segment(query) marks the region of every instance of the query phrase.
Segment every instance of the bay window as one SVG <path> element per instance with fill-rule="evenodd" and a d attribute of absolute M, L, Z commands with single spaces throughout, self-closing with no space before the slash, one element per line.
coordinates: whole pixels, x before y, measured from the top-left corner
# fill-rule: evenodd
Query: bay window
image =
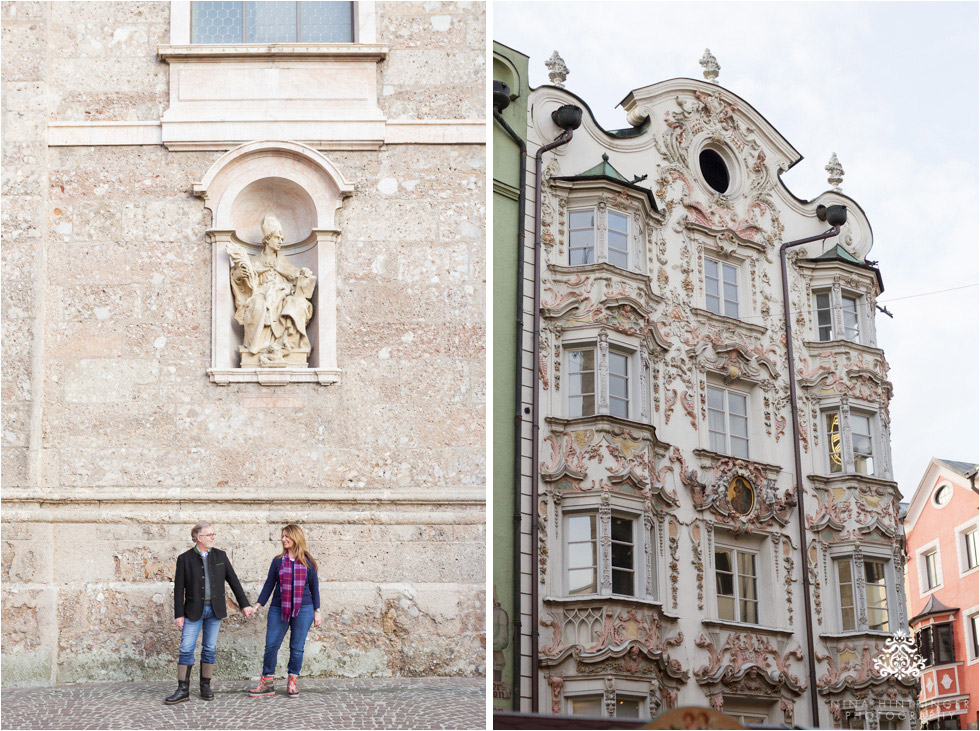
<path fill-rule="evenodd" d="M 956 662 L 952 623 L 946 622 L 930 625 L 919 630 L 917 634 L 917 642 L 919 654 L 925 659 L 927 666 L 939 665 Z"/>
<path fill-rule="evenodd" d="M 823 420 L 828 467 L 830 474 L 851 473 L 867 475 L 875 475 L 876 418 L 874 414 L 853 409 L 834 408 L 823 412 Z M 851 435 L 850 446 L 843 437 L 844 430 L 849 430 Z"/>
<path fill-rule="evenodd" d="M 889 584 L 893 579 L 891 563 L 888 559 L 848 556 L 834 559 L 837 587 L 840 631 L 872 631 L 889 632 L 892 625 L 889 613 Z M 862 608 L 866 619 L 866 625 L 861 622 Z"/>
<path fill-rule="evenodd" d="M 585 416 L 590 416 L 596 414 L 595 401 L 596 390 L 595 385 L 595 348 L 577 348 L 568 351 L 568 413 L 570 418 Z"/>
<path fill-rule="evenodd" d="M 634 546 L 635 521 L 629 518 L 615 515 L 611 517 L 611 552 L 612 590 L 613 594 L 632 596 L 636 594 L 635 545 Z"/>
<path fill-rule="evenodd" d="M 627 419 L 639 420 L 643 418 L 642 409 L 637 407 L 636 392 L 639 379 L 635 375 L 639 365 L 638 354 L 619 345 L 610 344 L 600 336 L 600 342 L 565 345 L 567 370 L 566 389 L 567 411 L 568 418 L 574 418 L 605 414 Z"/>
<path fill-rule="evenodd" d="M 837 295 L 831 290 L 814 293 L 818 341 L 824 342 L 834 340 L 844 340 L 855 343 L 861 343 L 860 311 L 861 301 L 859 296 L 842 292 Z"/>
<path fill-rule="evenodd" d="M 604 262 L 625 270 L 636 270 L 634 253 L 631 249 L 631 220 L 627 213 L 611 209 L 589 208 L 572 210 L 568 214 L 568 264 L 572 266 L 586 265 Z M 603 233 L 606 244 L 604 250 L 597 245 Z"/>
<path fill-rule="evenodd" d="M 596 213 L 594 209 L 569 211 L 569 265 L 576 265 L 591 264 L 595 262 L 595 225 Z"/>

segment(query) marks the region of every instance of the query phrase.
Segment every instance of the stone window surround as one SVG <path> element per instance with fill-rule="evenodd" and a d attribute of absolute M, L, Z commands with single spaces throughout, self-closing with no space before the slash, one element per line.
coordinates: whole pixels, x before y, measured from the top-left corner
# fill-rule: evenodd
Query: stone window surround
<path fill-rule="evenodd" d="M 964 644 L 966 648 L 967 665 L 975 665 L 980 663 L 980 655 L 975 654 L 973 648 L 973 634 L 974 630 L 972 620 L 980 614 L 980 605 L 975 605 L 962 612 L 962 618 L 964 635 Z"/>
<path fill-rule="evenodd" d="M 926 597 L 944 587 L 944 576 L 940 542 L 937 538 L 916 549 L 915 556 L 918 580 L 919 597 Z M 936 567 L 938 582 L 936 586 L 929 588 L 927 572 L 926 557 L 933 554 L 936 556 Z"/>
<path fill-rule="evenodd" d="M 171 10 L 170 41 L 171 45 L 191 45 L 191 0 L 172 0 L 170 4 Z M 374 3 L 369 0 L 354 0 L 354 43 L 367 44 L 376 43 L 376 24 L 374 8 Z"/>
<path fill-rule="evenodd" d="M 892 635 L 904 617 L 898 606 L 898 599 L 895 587 L 896 575 L 894 558 L 892 554 L 886 552 L 889 547 L 873 546 L 857 544 L 833 546 L 829 550 L 828 558 L 832 569 L 832 581 L 836 609 L 835 619 L 838 632 L 834 636 L 845 637 L 854 634 L 881 634 Z M 885 578 L 889 628 L 887 632 L 868 629 L 867 601 L 863 565 L 865 560 L 879 561 L 885 563 Z M 850 559 L 852 572 L 852 584 L 854 596 L 855 630 L 843 630 L 842 619 L 840 609 L 840 585 L 835 561 Z M 860 574 L 856 573 L 860 566 Z"/>
<path fill-rule="evenodd" d="M 562 365 L 568 373 L 568 350 L 593 348 L 595 355 L 595 414 L 575 418 L 587 418 L 594 415 L 612 415 L 609 410 L 608 355 L 610 349 L 628 355 L 630 380 L 629 391 L 629 421 L 650 424 L 649 394 L 650 372 L 650 360 L 645 344 L 618 334 L 611 337 L 605 328 L 590 328 L 571 332 L 560 344 Z M 569 379 L 564 377 L 561 382 L 561 413 L 570 418 L 569 396 L 570 392 Z"/>
<path fill-rule="evenodd" d="M 872 458 L 875 472 L 866 476 L 890 479 L 890 475 L 883 469 L 882 428 L 877 408 L 870 404 L 843 396 L 836 400 L 823 400 L 817 406 L 819 417 L 819 429 L 823 445 L 821 460 L 823 472 L 827 476 L 850 475 L 860 475 L 855 468 L 850 414 L 852 410 L 870 418 L 872 427 Z M 841 472 L 832 472 L 828 447 L 830 443 L 826 423 L 826 414 L 836 410 L 840 413 L 840 422 L 842 468 Z"/>
<path fill-rule="evenodd" d="M 212 245 L 212 336 L 210 381 L 220 385 L 242 382 L 257 382 L 264 385 L 283 385 L 296 382 L 308 382 L 326 385 L 339 381 L 341 373 L 337 365 L 336 338 L 336 244 L 340 234 L 335 222 L 336 212 L 354 189 L 329 159 L 315 150 L 294 142 L 260 141 L 238 147 L 219 158 L 192 190 L 212 213 L 212 224 L 205 234 Z M 291 197 L 294 208 L 262 210 L 257 215 L 270 211 L 282 220 L 286 238 L 282 252 L 312 269 L 317 278 L 313 302 L 314 314 L 308 329 L 313 350 L 308 368 L 240 368 L 236 354 L 239 336 L 233 325 L 234 304 L 229 281 L 230 262 L 224 248 L 229 242 L 243 244 L 254 253 L 260 252 L 261 238 L 243 218 L 241 201 L 248 196 L 250 186 L 268 180 L 285 181 L 297 194 Z"/>
<path fill-rule="evenodd" d="M 561 549 L 551 555 L 560 555 L 562 565 L 553 572 L 557 585 L 557 596 L 578 600 L 596 598 L 615 598 L 620 600 L 659 604 L 663 592 L 660 584 L 665 573 L 661 563 L 663 552 L 659 549 L 665 534 L 664 516 L 648 510 L 642 495 L 608 492 L 609 500 L 608 505 L 600 505 L 600 497 L 586 494 L 578 495 L 563 494 L 557 542 Z M 596 536 L 597 588 L 597 594 L 578 594 L 571 598 L 567 593 L 567 518 L 572 515 L 592 514 L 597 516 Z M 635 592 L 633 596 L 612 594 L 611 521 L 613 514 L 634 519 L 634 552 Z"/>
<path fill-rule="evenodd" d="M 966 539 L 967 534 L 978 529 L 978 518 L 975 517 L 957 526 L 955 530 L 959 574 L 960 578 L 980 570 L 980 565 L 968 569 L 967 562 Z M 978 564 L 980 564 L 980 554 L 978 556 Z"/>
<path fill-rule="evenodd" d="M 616 695 L 629 696 L 641 701 L 639 715 L 641 719 L 650 717 L 649 704 L 651 689 L 650 681 L 635 680 L 612 676 L 610 687 L 606 683 L 606 677 L 600 676 L 587 678 L 565 678 L 562 687 L 562 708 L 564 713 L 571 716 L 571 699 L 577 697 L 599 697 L 602 701 L 603 717 L 615 717 Z"/>

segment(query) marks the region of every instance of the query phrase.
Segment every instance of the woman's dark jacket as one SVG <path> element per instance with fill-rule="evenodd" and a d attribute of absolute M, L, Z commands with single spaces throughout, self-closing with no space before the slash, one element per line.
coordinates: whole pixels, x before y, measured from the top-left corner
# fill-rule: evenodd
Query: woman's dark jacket
<path fill-rule="evenodd" d="M 282 560 L 282 556 L 277 556 L 272 560 L 266 582 L 260 593 L 257 603 L 264 606 L 266 601 L 271 597 L 271 607 L 281 607 L 281 588 L 279 584 L 279 573 Z M 312 604 L 315 610 L 320 610 L 320 600 L 318 574 L 312 563 L 307 568 L 306 581 L 301 605 Z"/>
<path fill-rule="evenodd" d="M 203 615 L 205 590 L 203 559 L 195 547 L 177 557 L 174 584 L 174 608 L 175 618 L 183 617 L 191 621 L 199 621 Z M 211 605 L 216 618 L 222 619 L 227 616 L 224 585 L 227 581 L 241 609 L 251 605 L 225 553 L 218 549 L 212 548 L 207 555 L 209 576 L 211 585 Z"/>

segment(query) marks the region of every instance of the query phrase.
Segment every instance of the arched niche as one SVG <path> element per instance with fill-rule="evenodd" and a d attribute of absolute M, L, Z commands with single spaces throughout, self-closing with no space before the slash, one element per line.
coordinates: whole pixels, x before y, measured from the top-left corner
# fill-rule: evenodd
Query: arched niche
<path fill-rule="evenodd" d="M 193 190 L 212 214 L 212 224 L 205 234 L 212 246 L 212 350 L 209 376 L 213 383 L 255 382 L 272 385 L 300 382 L 332 383 L 339 379 L 336 349 L 336 243 L 341 231 L 336 227 L 336 213 L 353 189 L 332 162 L 319 152 L 300 143 L 280 141 L 256 141 L 231 150 L 216 161 Z M 242 367 L 239 351 L 245 333 L 235 319 L 235 305 L 229 278 L 231 265 L 226 248 L 228 244 L 242 245 L 251 257 L 262 252 L 261 220 L 271 212 L 282 223 L 284 242 L 281 251 L 297 269 L 309 268 L 318 280 L 312 297 L 313 315 L 307 327 L 311 350 L 306 366 Z"/>

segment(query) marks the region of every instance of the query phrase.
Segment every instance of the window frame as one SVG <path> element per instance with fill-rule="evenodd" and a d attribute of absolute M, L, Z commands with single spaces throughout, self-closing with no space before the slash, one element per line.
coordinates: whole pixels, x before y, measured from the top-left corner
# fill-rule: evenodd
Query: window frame
<path fill-rule="evenodd" d="M 567 222 L 568 238 L 567 242 L 568 250 L 567 266 L 589 266 L 594 265 L 597 261 L 597 237 L 599 220 L 597 207 L 569 208 L 567 212 Z M 572 240 L 572 235 L 573 231 L 584 231 L 587 230 L 592 230 L 592 242 L 590 246 L 573 246 Z M 588 228 L 581 227 L 573 228 L 572 221 L 573 215 L 577 213 L 584 213 L 589 211 L 592 215 L 592 226 Z M 587 251 L 591 251 L 591 261 L 587 261 L 582 263 L 572 263 L 572 254 L 573 248 L 576 250 L 583 249 Z"/>
<path fill-rule="evenodd" d="M 866 632 L 893 633 L 897 625 L 899 597 L 894 590 L 896 571 L 893 556 L 881 554 L 873 550 L 862 551 L 860 565 L 856 562 L 853 552 L 846 553 L 842 550 L 830 555 L 830 559 L 835 565 L 833 576 L 836 603 L 838 628 L 841 633 L 862 633 Z M 886 620 L 886 629 L 875 629 L 871 627 L 871 607 L 869 603 L 869 591 L 865 565 L 870 562 L 883 564 L 882 577 L 884 592 Z M 850 568 L 854 619 L 854 628 L 844 629 L 842 586 L 839 564 L 847 562 Z M 858 591 L 856 569 L 862 572 L 864 587 L 863 594 Z M 865 623 L 860 622 L 861 607 L 864 607 Z"/>
<path fill-rule="evenodd" d="M 578 510 L 564 512 L 562 521 L 563 533 L 562 541 L 564 570 L 563 571 L 563 597 L 593 596 L 600 593 L 601 586 L 600 575 L 602 557 L 600 548 L 601 538 L 601 521 L 597 510 Z M 569 521 L 577 517 L 592 517 L 595 537 L 589 541 L 570 541 Z M 590 567 L 593 572 L 593 580 L 594 592 L 571 592 L 569 575 L 572 570 L 583 570 Z M 571 567 L 570 548 L 573 543 L 592 543 L 593 563 L 592 567 L 579 566 Z"/>
<path fill-rule="evenodd" d="M 816 340 L 822 343 L 842 341 L 860 345 L 866 344 L 865 328 L 862 323 L 862 311 L 866 298 L 863 293 L 841 288 L 838 297 L 833 286 L 822 286 L 813 289 L 812 300 Z M 821 325 L 820 312 L 829 312 L 829 322 Z M 827 297 L 828 307 L 820 307 L 820 297 Z M 829 337 L 823 339 L 821 331 L 829 327 Z M 846 300 L 854 303 L 853 311 L 845 307 Z M 853 323 L 847 323 L 847 315 L 853 312 Z M 838 331 L 837 322 L 839 315 L 843 332 Z"/>
<path fill-rule="evenodd" d="M 737 389 L 717 385 L 709 381 L 706 385 L 707 405 L 707 438 L 710 451 L 741 459 L 751 460 L 752 456 L 752 444 L 751 433 L 752 423 L 750 418 L 751 404 L 751 393 Z M 745 419 L 745 455 L 735 454 L 732 448 L 732 419 L 733 415 L 730 408 L 729 394 L 734 394 L 743 398 L 745 405 L 745 415 L 735 414 L 734 417 Z M 713 413 L 722 413 L 725 430 L 724 434 L 725 446 L 723 450 L 715 449 L 716 445 L 713 436 L 721 433 L 711 427 L 711 414 Z M 719 391 L 724 394 L 723 399 L 724 410 L 720 412 L 711 406 L 711 390 Z M 743 439 L 740 437 L 733 437 L 737 439 Z"/>
<path fill-rule="evenodd" d="M 877 411 L 858 405 L 845 410 L 839 402 L 819 406 L 821 435 L 826 446 L 823 452 L 823 462 L 826 475 L 860 475 L 868 477 L 887 477 L 882 467 L 883 453 L 879 415 Z M 870 454 L 858 452 L 855 445 L 854 416 L 867 419 L 870 432 L 868 436 L 871 450 Z M 834 469 L 832 432 L 827 417 L 835 414 L 838 418 L 840 469 Z M 871 468 L 867 473 L 857 469 L 859 456 L 864 459 L 864 465 L 870 460 Z M 851 432 L 850 451 L 846 449 L 847 443 L 843 436 L 846 429 Z M 853 464 L 854 470 L 846 469 Z"/>
<path fill-rule="evenodd" d="M 920 598 L 925 597 L 944 587 L 944 573 L 942 552 L 939 539 L 938 538 L 917 548 L 915 554 L 919 594 Z M 928 583 L 928 557 L 935 555 L 935 562 L 938 584 L 930 587 Z"/>
<path fill-rule="evenodd" d="M 631 235 L 632 221 L 629 213 L 617 209 L 606 207 L 606 262 L 610 265 L 626 271 L 634 271 L 630 265 L 633 259 L 633 253 L 631 243 L 632 239 Z M 621 249 L 612 249 L 611 242 L 612 241 L 611 232 L 624 235 L 626 248 L 625 252 Z M 611 224 L 611 218 L 612 214 L 618 216 L 625 220 L 626 228 L 625 232 L 614 229 Z M 622 266 L 613 262 L 609 252 L 614 250 L 618 253 L 625 254 L 626 265 Z"/>
<path fill-rule="evenodd" d="M 761 551 L 755 548 L 746 548 L 720 542 L 713 547 L 712 566 L 714 575 L 715 597 L 715 613 L 719 620 L 762 626 L 762 608 L 759 596 L 761 579 L 760 573 L 761 563 Z M 742 580 L 743 576 L 739 559 L 740 555 L 752 556 L 754 573 L 750 576 L 753 580 L 755 599 L 744 599 L 742 595 Z M 719 552 L 730 552 L 732 559 L 732 572 L 721 572 L 718 565 L 717 556 Z M 732 595 L 720 594 L 718 578 L 720 572 L 732 577 Z M 734 619 L 723 617 L 720 602 L 721 597 L 732 598 Z M 742 601 L 754 603 L 755 613 L 754 621 L 743 618 Z"/>
<path fill-rule="evenodd" d="M 933 667 L 957 663 L 954 620 L 939 622 L 932 622 L 916 631 L 916 649 L 926 662 L 926 667 Z M 940 658 L 937 649 L 946 646 L 950 649 L 944 660 Z M 948 639 L 948 645 L 941 642 L 940 630 L 945 630 L 944 634 Z M 928 643 L 928 649 L 924 648 Z"/>
<path fill-rule="evenodd" d="M 199 0 L 177 0 L 171 3 L 171 44 L 203 46 L 220 45 L 266 45 L 270 43 L 301 43 L 305 45 L 318 45 L 338 43 L 354 44 L 375 42 L 374 21 L 374 12 L 361 7 L 364 3 L 357 0 L 345 0 L 350 2 L 351 37 L 349 41 L 311 42 L 300 40 L 301 26 L 299 0 L 295 0 L 297 17 L 297 39 L 290 41 L 248 41 L 244 39 L 245 29 L 244 14 L 245 16 L 244 0 L 235 0 L 242 3 L 242 40 L 231 44 L 216 44 L 212 42 L 197 43 L 193 41 L 194 31 L 193 27 L 194 17 L 193 4 Z"/>
<path fill-rule="evenodd" d="M 610 515 L 610 564 L 611 594 L 615 597 L 643 597 L 638 591 L 639 578 L 641 574 L 638 564 L 637 538 L 639 537 L 637 528 L 640 522 L 637 516 L 615 511 Z M 618 544 L 630 546 L 631 558 L 631 567 L 616 566 L 613 547 Z M 630 527 L 631 539 L 629 543 L 615 538 L 612 528 L 613 522 L 618 520 L 627 522 Z M 616 591 L 616 571 L 623 573 L 630 573 L 632 581 L 632 593 L 622 593 Z"/>
<path fill-rule="evenodd" d="M 705 310 L 713 314 L 738 320 L 742 310 L 740 293 L 741 289 L 741 266 L 737 263 L 728 262 L 722 259 L 704 255 L 704 282 L 703 280 Z M 727 299 L 725 289 L 725 284 L 734 284 L 735 290 L 735 300 Z M 718 282 L 718 295 L 710 295 L 708 289 L 708 279 Z M 726 267 L 734 271 L 734 282 L 728 282 L 724 276 Z M 708 268 L 709 262 L 717 267 L 717 277 L 709 277 Z M 717 298 L 719 311 L 713 310 L 710 304 L 709 297 Z M 728 302 L 734 302 L 735 314 L 728 314 Z"/>
<path fill-rule="evenodd" d="M 963 613 L 964 633 L 964 641 L 967 657 L 967 664 L 977 664 L 980 660 L 980 608 L 975 606 Z"/>
<path fill-rule="evenodd" d="M 606 354 L 602 353 L 602 345 L 598 337 L 578 338 L 561 343 L 562 361 L 566 376 L 562 381 L 561 405 L 566 418 L 588 418 L 598 416 L 610 416 L 640 423 L 649 423 L 649 413 L 645 415 L 641 399 L 641 371 L 644 366 L 641 361 L 639 348 L 619 340 L 608 339 L 605 346 Z M 572 409 L 573 400 L 587 398 L 590 394 L 572 392 L 573 375 L 590 372 L 588 371 L 572 371 L 571 352 L 589 352 L 593 353 L 593 390 L 591 394 L 593 401 L 592 413 L 577 413 Z M 626 386 L 626 397 L 613 395 L 613 384 L 616 379 L 624 379 Z M 626 376 L 613 372 L 614 358 L 625 358 Z M 614 412 L 614 403 L 625 404 L 626 416 Z M 603 411 L 600 396 L 603 386 L 606 390 L 607 400 Z"/>
<path fill-rule="evenodd" d="M 978 518 L 971 518 L 955 528 L 956 550 L 958 562 L 959 574 L 961 578 L 980 570 L 980 536 L 978 536 Z M 971 548 L 974 562 L 971 566 Z"/>

